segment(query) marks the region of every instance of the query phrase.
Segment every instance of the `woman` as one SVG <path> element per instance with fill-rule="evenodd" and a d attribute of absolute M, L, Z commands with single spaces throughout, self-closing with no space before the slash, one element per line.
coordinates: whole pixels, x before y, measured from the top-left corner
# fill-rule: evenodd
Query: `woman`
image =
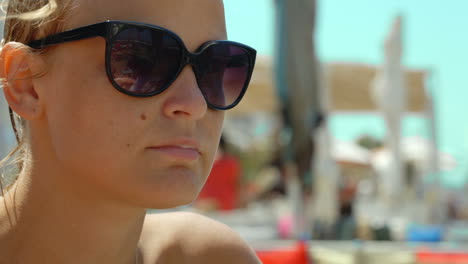
<path fill-rule="evenodd" d="M 219 40 L 226 39 L 223 5 L 221 0 L 10 0 L 5 30 L 6 42 L 1 52 L 1 76 L 4 80 L 4 94 L 15 117 L 19 145 L 20 171 L 17 179 L 5 192 L 0 203 L 0 263 L 69 263 L 105 264 L 164 263 L 259 263 L 254 253 L 236 234 L 224 225 L 194 214 L 186 213 L 171 213 L 145 217 L 145 208 L 168 208 L 191 203 L 201 189 L 211 168 L 221 131 L 225 110 L 235 106 L 241 98 L 249 81 L 255 58 L 255 50 L 243 45 Z"/>

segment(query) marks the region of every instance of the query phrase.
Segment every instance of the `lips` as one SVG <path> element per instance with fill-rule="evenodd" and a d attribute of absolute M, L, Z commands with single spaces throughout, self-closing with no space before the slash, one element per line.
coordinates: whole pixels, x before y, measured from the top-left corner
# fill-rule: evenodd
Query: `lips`
<path fill-rule="evenodd" d="M 149 149 L 158 153 L 159 154 L 167 157 L 174 160 L 187 161 L 194 161 L 198 159 L 201 155 L 199 145 L 196 141 L 189 139 L 179 139 L 175 140 L 154 146 L 149 147 Z"/>

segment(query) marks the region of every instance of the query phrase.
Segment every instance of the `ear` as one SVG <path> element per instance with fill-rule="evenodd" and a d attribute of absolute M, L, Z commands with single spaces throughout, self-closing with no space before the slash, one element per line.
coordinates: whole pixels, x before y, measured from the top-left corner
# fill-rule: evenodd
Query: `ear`
<path fill-rule="evenodd" d="M 11 109 L 24 119 L 29 120 L 33 120 L 39 118 L 43 112 L 43 108 L 35 86 L 34 85 L 34 79 L 36 74 L 40 73 L 38 63 L 43 61 L 39 54 L 31 52 L 30 48 L 22 43 L 10 42 L 3 47 L 0 54 L 0 76 L 4 81 L 3 86 L 5 97 Z"/>

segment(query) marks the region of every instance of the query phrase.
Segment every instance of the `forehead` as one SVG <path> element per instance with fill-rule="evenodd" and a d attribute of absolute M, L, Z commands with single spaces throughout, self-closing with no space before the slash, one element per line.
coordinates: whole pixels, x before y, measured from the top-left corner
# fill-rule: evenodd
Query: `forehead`
<path fill-rule="evenodd" d="M 107 20 L 122 20 L 133 21 L 157 25 L 168 29 L 178 34 L 184 41 L 188 49 L 193 50 L 205 42 L 211 40 L 221 40 L 226 39 L 226 31 L 224 13 L 224 9 L 222 0 L 75 0 L 75 6 L 71 12 L 65 26 L 68 29 L 74 28 Z"/>

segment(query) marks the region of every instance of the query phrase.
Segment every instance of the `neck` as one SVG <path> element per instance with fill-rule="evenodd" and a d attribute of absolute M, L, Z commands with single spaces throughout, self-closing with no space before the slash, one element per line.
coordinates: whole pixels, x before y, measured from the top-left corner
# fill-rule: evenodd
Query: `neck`
<path fill-rule="evenodd" d="M 55 264 L 61 263 L 76 264 L 80 263 L 97 264 L 134 264 L 140 235 L 145 215 L 145 209 L 122 205 L 110 200 L 98 199 L 96 195 L 89 193 L 84 188 L 60 185 L 57 175 L 46 175 L 38 170 L 33 169 L 23 174 L 0 202 L 0 256 L 8 256 L 8 263 L 19 263 Z"/>

